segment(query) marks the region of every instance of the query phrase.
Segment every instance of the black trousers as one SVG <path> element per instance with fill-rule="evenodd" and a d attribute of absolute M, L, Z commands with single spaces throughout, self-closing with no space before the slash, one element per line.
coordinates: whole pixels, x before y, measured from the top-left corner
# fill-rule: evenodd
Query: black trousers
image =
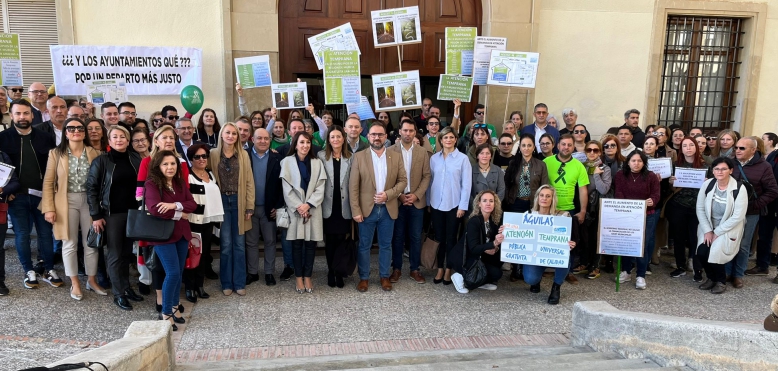
<path fill-rule="evenodd" d="M 585 221 L 580 230 L 580 239 L 583 244 L 582 249 L 580 249 L 580 264 L 587 266 L 588 270 L 592 270 L 599 267 L 600 256 L 597 252 L 597 241 L 599 221 L 597 217 L 594 219 Z M 578 247 L 574 250 L 579 250 Z"/>
<path fill-rule="evenodd" d="M 330 274 L 334 274 L 333 270 L 333 266 L 335 258 L 335 254 L 338 248 L 342 246 L 345 242 L 347 234 L 325 234 L 325 253 L 328 270 Z"/>
<path fill-rule="evenodd" d="M 702 244 L 697 248 L 696 255 L 699 261 L 704 269 L 706 273 L 707 278 L 713 280 L 711 281 L 718 282 L 724 284 L 726 280 L 725 265 L 721 264 L 709 263 L 708 259 L 710 252 L 710 247 L 706 244 Z"/>
<path fill-rule="evenodd" d="M 456 215 L 458 210 L 456 207 L 449 211 L 442 211 L 432 208 L 431 211 L 431 218 L 435 236 L 439 244 L 437 255 L 437 268 L 452 268 L 446 261 L 447 255 L 457 242 L 458 227 L 460 220 Z"/>
<path fill-rule="evenodd" d="M 312 273 L 315 255 L 315 250 L 317 243 L 316 241 L 294 240 L 292 242 L 292 254 L 295 273 L 295 277 L 311 277 Z"/>
<path fill-rule="evenodd" d="M 698 272 L 702 269 L 699 259 L 695 259 L 695 252 L 697 245 L 697 237 L 696 233 L 699 222 L 698 221 L 695 209 L 681 206 L 671 200 L 668 204 L 668 208 L 665 213 L 669 223 L 670 235 L 674 242 L 674 253 L 676 264 L 679 269 L 685 269 L 686 265 L 686 250 L 688 247 L 689 253 L 688 257 L 693 259 L 694 272 Z"/>
<path fill-rule="evenodd" d="M 502 277 L 503 273 L 501 266 L 497 266 L 486 263 L 484 265 L 486 268 L 487 276 L 486 283 L 496 284 L 498 280 Z"/>
<path fill-rule="evenodd" d="M 190 223 L 191 231 L 196 233 L 200 233 L 202 238 L 202 253 L 198 267 L 191 269 L 185 269 L 183 275 L 185 290 L 195 290 L 203 286 L 205 274 L 207 272 L 211 269 L 211 263 L 213 259 L 211 255 L 211 249 L 213 241 L 213 233 L 214 223 L 200 224 L 196 224 Z"/>
<path fill-rule="evenodd" d="M 126 290 L 130 288 L 129 277 L 129 264 L 136 264 L 135 256 L 132 252 L 132 247 L 133 241 L 126 237 L 127 213 L 115 213 L 105 217 L 106 249 L 105 255 L 107 271 L 112 283 L 112 291 L 115 297 L 123 295 Z"/>

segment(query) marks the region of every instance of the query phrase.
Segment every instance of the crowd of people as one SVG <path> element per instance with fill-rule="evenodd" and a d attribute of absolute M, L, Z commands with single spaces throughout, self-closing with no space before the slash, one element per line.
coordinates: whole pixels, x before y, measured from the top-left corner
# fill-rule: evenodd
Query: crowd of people
<path fill-rule="evenodd" d="M 533 108 L 534 121 L 526 126 L 522 112 L 512 112 L 500 132 L 485 120 L 485 106 L 476 104 L 472 120 L 461 128 L 460 101 L 456 101 L 452 124 L 443 126 L 438 108 L 425 98 L 420 116 L 403 113 L 395 125 L 384 111 L 372 123 L 352 113 L 338 126 L 333 113 L 293 110 L 285 123 L 272 108 L 250 113 L 238 85 L 240 118 L 222 124 L 212 109 L 201 110 L 197 123 L 170 105 L 140 121 L 132 102 L 102 104 L 99 119 L 90 103 L 49 96 L 41 83 L 29 87 L 29 100 L 14 97 L 7 111 L 11 127 L 0 132 L 0 162 L 15 167 L 9 182 L 0 189 L 0 205 L 7 205 L 8 219 L 0 218 L 0 240 L 11 222 L 25 289 L 38 288 L 40 280 L 57 288 L 65 284 L 54 267 L 57 255 L 61 257 L 73 300 L 82 300 L 86 291 L 112 297 L 119 309 L 130 310 L 154 289 L 158 319 L 184 324 L 179 294 L 183 282 L 186 300 L 208 299 L 204 279 L 219 280 L 223 295 L 246 295 L 246 286 L 263 278 L 266 286 L 276 285 L 276 244 L 280 241 L 283 263 L 280 281 L 294 280 L 296 293 L 313 293 L 313 269 L 317 245 L 325 249 L 328 287 L 343 288 L 351 272 L 342 271 L 353 244 L 356 255 L 355 287 L 360 293 L 370 290 L 371 250 L 377 244 L 379 287 L 390 292 L 403 275 L 404 254 L 408 256 L 408 278 L 419 284 L 426 283 L 421 262 L 423 236 L 436 242 L 433 284 L 452 285 L 462 295 L 475 288 L 494 290 L 505 269 L 511 282 L 524 281 L 535 294 L 546 272 L 554 277 L 547 303 L 558 304 L 562 283 L 579 284 L 578 277 L 596 279 L 607 273 L 623 284 L 635 277 L 635 288 L 645 289 L 660 247 L 668 247 L 676 257 L 671 276 L 677 278 L 691 273 L 701 289 L 720 295 L 728 284 L 741 289 L 746 275 L 766 275 L 775 258 L 771 251 L 778 202 L 776 133 L 743 137 L 731 130 L 709 131 L 652 125 L 640 130 L 638 110 L 627 110 L 622 126 L 612 128 L 598 140 L 593 138 L 574 109 L 565 109 L 559 124 L 542 102 Z M 566 268 L 503 264 L 500 258 L 504 212 L 572 217 L 570 265 Z M 646 200 L 644 257 L 624 257 L 620 272 L 614 272 L 614 256 L 598 255 L 599 205 L 602 198 Z M 156 218 L 174 220 L 171 236 L 165 241 L 135 241 L 127 236 L 128 210 L 144 207 Z M 699 188 L 674 187 L 675 176 L 664 177 L 649 170 L 650 159 L 668 157 L 674 168 L 707 169 L 707 181 Z M 200 234 L 203 255 L 198 265 L 186 264 L 193 233 Z M 476 286 L 467 277 L 469 269 L 482 262 L 485 273 Z M 0 296 L 10 294 L 5 281 L 5 253 L 0 254 Z M 213 271 L 210 251 L 218 230 L 219 274 Z M 38 264 L 32 259 L 30 236 L 33 225 L 37 232 Z M 755 239 L 757 266 L 746 266 Z M 131 266 L 140 273 L 136 292 L 130 279 Z M 102 237 L 103 245 L 93 246 L 93 233 Z M 265 253 L 260 267 L 260 243 Z"/>

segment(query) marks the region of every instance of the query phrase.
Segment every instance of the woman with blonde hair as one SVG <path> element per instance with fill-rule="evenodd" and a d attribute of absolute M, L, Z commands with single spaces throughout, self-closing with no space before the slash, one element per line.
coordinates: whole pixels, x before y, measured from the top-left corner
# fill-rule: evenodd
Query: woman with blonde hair
<path fill-rule="evenodd" d="M 161 111 L 155 111 L 149 116 L 149 120 L 151 125 L 150 130 L 152 133 L 157 129 L 164 123 L 164 119 L 162 115 Z"/>
<path fill-rule="evenodd" d="M 224 221 L 221 226 L 220 233 L 220 277 L 223 295 L 229 296 L 234 292 L 241 296 L 246 295 L 246 265 L 245 232 L 252 228 L 251 217 L 254 211 L 255 199 L 255 187 L 251 164 L 247 153 L 243 149 L 239 142 L 239 131 L 234 122 L 226 122 L 219 133 L 219 141 L 217 147 L 210 151 L 209 166 L 213 171 L 217 183 L 220 189 L 224 213 Z"/>
<path fill-rule="evenodd" d="M 735 145 L 739 139 L 737 133 L 730 129 L 726 129 L 719 132 L 717 141 L 716 152 L 714 157 L 727 157 L 735 160 Z"/>

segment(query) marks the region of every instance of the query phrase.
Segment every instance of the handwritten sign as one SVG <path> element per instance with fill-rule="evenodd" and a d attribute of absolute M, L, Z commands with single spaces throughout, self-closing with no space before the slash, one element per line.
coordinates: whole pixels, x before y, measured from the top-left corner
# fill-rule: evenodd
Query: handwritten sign
<path fill-rule="evenodd" d="M 644 236 L 646 217 L 646 200 L 606 199 L 602 198 L 600 202 L 600 223 L 598 237 L 598 254 L 637 257 L 642 257 L 644 248 Z"/>
<path fill-rule="evenodd" d="M 572 221 L 571 217 L 556 216 L 525 213 L 514 213 L 506 212 L 504 216 L 504 239 L 501 245 L 501 261 L 505 262 L 559 268 L 568 268 L 570 253 L 569 243 L 572 227 Z"/>
<path fill-rule="evenodd" d="M 699 189 L 704 182 L 707 171 L 706 169 L 702 169 L 686 168 L 678 167 L 675 171 L 675 176 L 676 178 L 673 184 L 674 187 L 689 188 L 695 188 Z"/>
<path fill-rule="evenodd" d="M 649 171 L 653 172 L 660 175 L 662 179 L 669 178 L 672 174 L 672 162 L 671 158 L 667 157 L 661 158 L 649 158 L 647 166 Z"/>

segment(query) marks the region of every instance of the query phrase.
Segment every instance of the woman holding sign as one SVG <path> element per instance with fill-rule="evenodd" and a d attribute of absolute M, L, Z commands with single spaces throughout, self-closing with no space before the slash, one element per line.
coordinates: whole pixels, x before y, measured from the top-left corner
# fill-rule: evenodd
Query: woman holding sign
<path fill-rule="evenodd" d="M 696 205 L 696 215 L 698 219 L 696 254 L 706 272 L 707 280 L 698 287 L 702 290 L 709 290 L 714 294 L 720 294 L 726 291 L 726 277 L 724 265 L 733 259 L 737 254 L 744 229 L 745 219 L 748 203 L 748 193 L 743 185 L 738 186 L 738 182 L 731 176 L 736 163 L 730 158 L 716 158 L 711 165 L 714 179 L 710 179 L 705 182 L 697 196 Z"/>
<path fill-rule="evenodd" d="M 646 289 L 645 277 L 647 268 L 653 254 L 655 233 L 656 226 L 659 216 L 656 211 L 660 198 L 660 192 L 659 177 L 654 173 L 648 170 L 647 163 L 647 157 L 640 150 L 635 150 L 628 155 L 620 172 L 614 175 L 615 193 L 615 199 L 646 200 L 647 214 L 644 236 L 645 242 L 643 257 L 637 258 L 637 270 L 636 289 Z M 630 280 L 630 273 L 634 263 L 634 258 L 626 258 L 618 279 L 621 284 Z"/>
<path fill-rule="evenodd" d="M 686 275 L 687 267 L 694 272 L 694 282 L 702 282 L 702 268 L 699 261 L 694 259 L 696 247 L 696 231 L 698 223 L 696 212 L 696 202 L 699 188 L 682 188 L 678 187 L 666 204 L 666 214 L 670 227 L 670 236 L 674 242 L 674 252 L 676 263 L 676 269 L 671 273 L 671 277 L 676 278 Z M 675 164 L 674 175 L 677 168 L 708 169 L 701 155 L 696 141 L 690 137 L 686 136 L 681 140 L 681 154 Z M 676 177 L 672 175 L 669 179 L 671 186 L 675 183 Z M 686 254 L 686 248 L 689 248 L 689 258 L 691 262 L 687 263 Z"/>
<path fill-rule="evenodd" d="M 561 216 L 570 217 L 569 213 L 565 211 L 560 211 L 556 210 L 557 200 L 556 190 L 548 184 L 542 186 L 535 192 L 532 214 Z M 540 293 L 540 282 L 546 267 L 542 266 L 528 265 L 523 265 L 523 271 L 524 281 L 530 285 L 530 292 L 535 293 Z M 548 299 L 548 303 L 554 305 L 559 304 L 560 294 L 560 288 L 568 274 L 569 268 L 555 268 L 554 279 Z M 571 250 L 575 248 L 578 237 L 577 223 L 572 223 L 571 237 L 568 243 Z"/>

